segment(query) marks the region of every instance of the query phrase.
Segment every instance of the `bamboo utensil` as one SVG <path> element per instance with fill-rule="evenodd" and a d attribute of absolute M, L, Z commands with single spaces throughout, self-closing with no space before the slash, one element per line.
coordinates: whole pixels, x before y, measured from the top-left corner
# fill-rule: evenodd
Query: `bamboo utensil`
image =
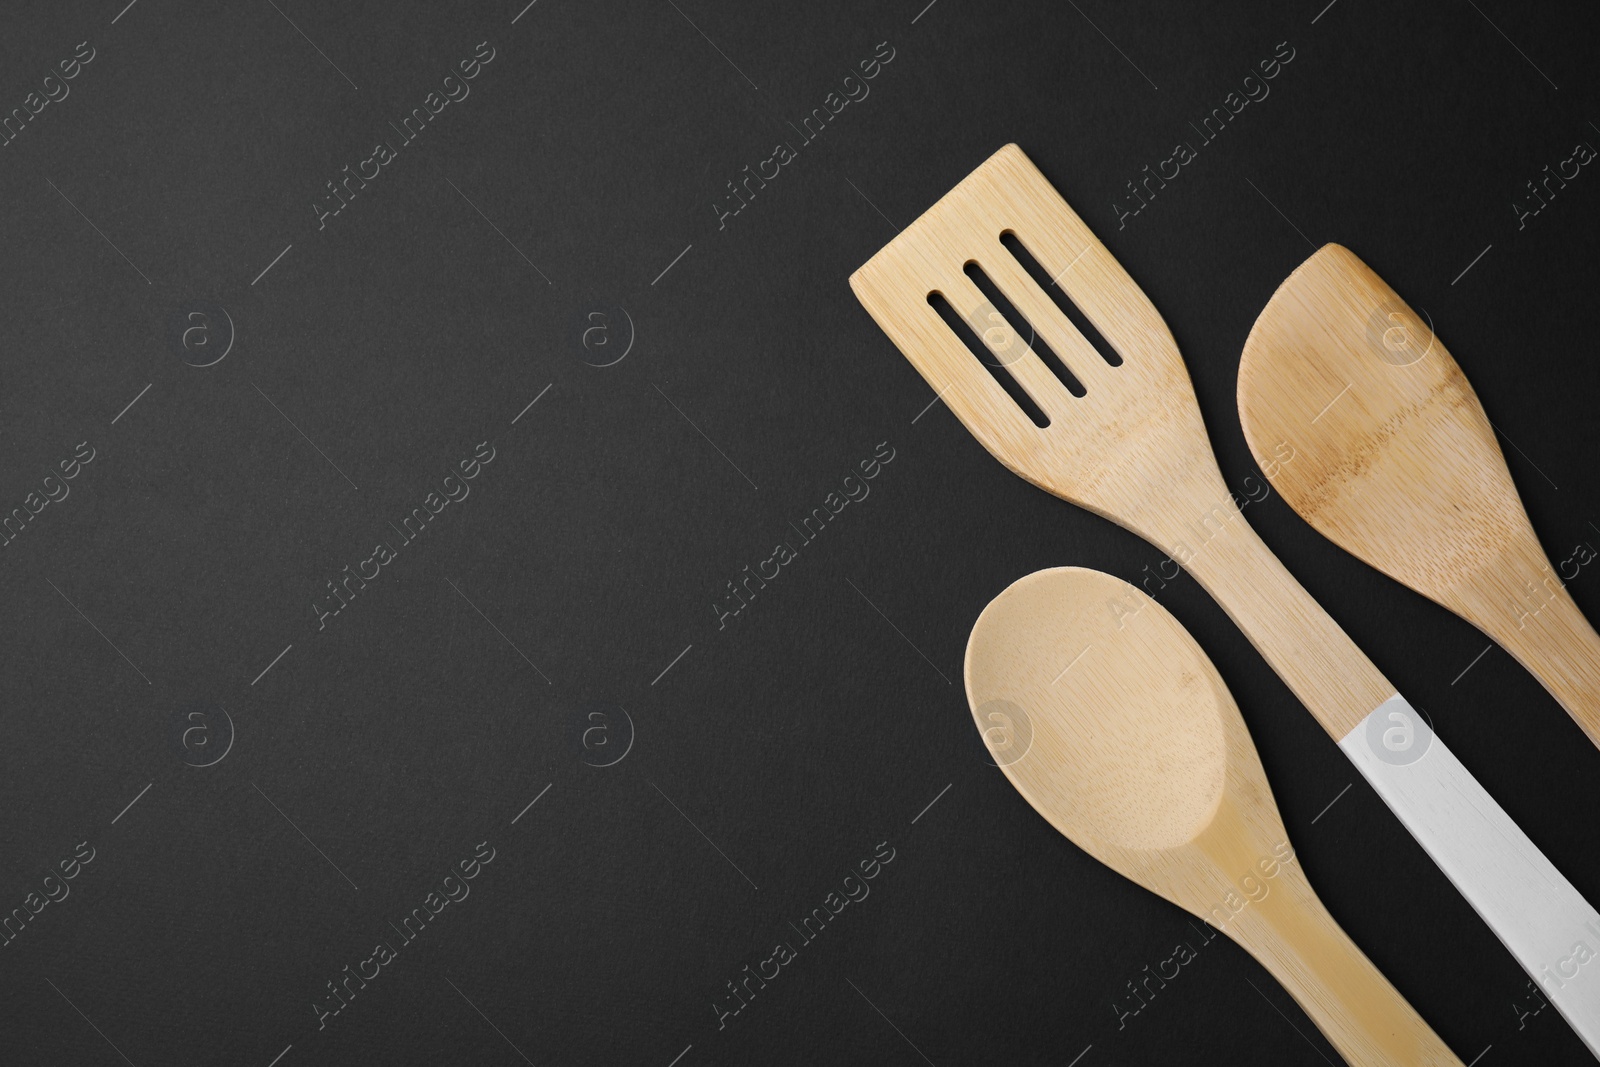
<path fill-rule="evenodd" d="M 1297 865 L 1256 751 L 1233 699 L 1208 657 L 1178 621 L 1138 590 L 1112 575 L 1081 568 L 1058 568 L 1027 575 L 989 603 L 973 628 L 964 663 L 969 705 L 997 763 L 1027 802 L 1065 836 L 1110 868 L 1221 929 L 1267 968 L 1350 1064 L 1458 1065 L 1459 1060 L 1336 924 Z M 1112 612 L 1109 604 L 1132 604 L 1130 612 Z"/>
<path fill-rule="evenodd" d="M 1156 308 L 1015 144 L 998 151 L 851 276 L 851 285 L 862 304 L 974 436 L 1009 469 L 1045 490 L 1123 525 L 1165 551 L 1208 590 L 1330 735 L 1596 1054 L 1600 1056 L 1600 966 L 1570 968 L 1579 944 L 1587 958 L 1600 953 L 1600 916 L 1529 840 L 1391 684 L 1296 581 L 1242 518 L 1219 472 L 1178 348 Z M 1100 356 L 1007 244 L 1015 241 L 1117 351 L 1119 366 Z M 980 362 L 941 316 L 931 301 L 942 300 L 988 358 Z M 1049 425 L 1039 426 L 1001 386 L 1002 374 L 1021 387 Z M 1033 348 L 1040 343 L 1075 376 L 1076 391 L 1059 379 Z M 975 279 L 982 276 L 1012 305 L 1009 314 L 986 300 Z"/>
<path fill-rule="evenodd" d="M 1488 418 L 1461 369 L 1432 331 L 1378 275 L 1346 248 L 1330 243 L 1311 256 L 1280 286 L 1252 328 L 1239 371 L 1238 404 L 1246 441 L 1285 501 L 1318 531 L 1363 561 L 1466 618 L 1513 655 L 1546 686 L 1593 742 L 1600 746 L 1600 637 L 1587 623 L 1544 553 L 1523 507 Z M 1276 442 L 1287 442 L 1295 457 L 1286 465 L 1263 458 Z"/>

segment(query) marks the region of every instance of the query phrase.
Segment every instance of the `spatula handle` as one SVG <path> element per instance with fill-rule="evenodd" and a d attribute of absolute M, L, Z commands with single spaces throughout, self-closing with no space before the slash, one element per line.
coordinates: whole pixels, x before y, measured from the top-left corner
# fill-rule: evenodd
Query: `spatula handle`
<path fill-rule="evenodd" d="M 1461 1067 L 1458 1058 L 1349 938 L 1323 906 L 1298 866 L 1283 869 L 1262 901 L 1247 904 L 1225 931 L 1262 962 L 1351 1066 L 1388 1065 Z"/>
<path fill-rule="evenodd" d="M 1564 587 L 1552 582 L 1536 587 L 1531 596 L 1524 597 L 1515 616 L 1493 620 L 1473 619 L 1485 632 L 1515 657 L 1555 697 L 1595 745 L 1600 748 L 1600 635 L 1592 628 Z"/>
<path fill-rule="evenodd" d="M 1600 915 L 1527 837 L 1401 695 L 1395 694 L 1339 743 L 1342 750 L 1529 975 L 1596 1058 L 1600 1058 Z"/>
<path fill-rule="evenodd" d="M 1216 504 L 1193 503 L 1165 509 L 1161 528 L 1143 533 L 1167 552 L 1208 591 L 1335 741 L 1345 736 L 1396 689 L 1262 541 L 1222 489 L 1219 475 Z M 1194 501 L 1208 500 L 1204 492 L 1186 494 Z"/>
<path fill-rule="evenodd" d="M 1600 913 L 1578 893 L 1339 627 L 1294 579 L 1235 510 L 1232 521 L 1223 523 L 1208 541 L 1176 558 L 1202 583 L 1329 733 L 1403 824 L 1547 996 L 1593 1054 L 1600 1058 Z M 1178 543 L 1169 539 L 1161 546 L 1174 553 Z"/>

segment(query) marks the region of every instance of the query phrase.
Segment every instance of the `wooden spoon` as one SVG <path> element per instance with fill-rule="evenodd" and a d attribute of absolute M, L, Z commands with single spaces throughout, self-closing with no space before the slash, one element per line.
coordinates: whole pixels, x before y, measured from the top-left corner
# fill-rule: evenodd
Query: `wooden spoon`
<path fill-rule="evenodd" d="M 1282 284 L 1256 322 L 1245 345 L 1238 386 L 1239 411 L 1248 445 L 1273 485 L 1307 522 L 1350 553 L 1475 624 L 1539 678 L 1596 745 L 1600 745 L 1600 638 L 1585 620 L 1552 567 L 1528 520 L 1487 416 L 1459 366 L 1425 323 L 1359 257 L 1331 243 L 1312 255 Z"/>
<path fill-rule="evenodd" d="M 997 763 L 1024 798 L 1060 832 L 1104 864 L 1222 930 L 1266 967 L 1351 1064 L 1457 1064 L 1461 1063 L 1331 918 L 1298 866 L 1246 727 L 1225 685 L 1202 649 L 1167 611 L 1132 586 L 1110 575 L 1081 568 L 1058 568 L 1027 575 L 1008 588 L 981 613 L 968 643 L 964 677 L 971 709 Z"/>

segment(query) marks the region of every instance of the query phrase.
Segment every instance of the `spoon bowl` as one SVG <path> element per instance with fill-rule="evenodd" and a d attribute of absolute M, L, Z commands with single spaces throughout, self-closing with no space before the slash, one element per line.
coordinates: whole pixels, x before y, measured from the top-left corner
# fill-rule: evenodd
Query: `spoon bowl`
<path fill-rule="evenodd" d="M 1064 594 L 1098 584 L 1117 597 L 1121 593 L 1095 572 L 1065 568 L 1026 576 L 989 605 L 977 622 L 968 650 L 965 678 L 980 727 L 995 728 L 998 714 L 1019 722 L 1019 709 L 1027 709 L 1030 751 L 1001 765 L 1013 784 L 1068 837 L 1117 870 L 1123 853 L 1145 854 L 1192 843 L 1213 821 L 1224 793 L 1231 730 L 1244 730 L 1236 712 L 1226 715 L 1227 696 L 1201 650 L 1169 614 L 1154 615 L 1125 629 L 1114 646 L 1101 631 L 1112 614 L 1062 612 Z M 1111 699 L 1112 694 L 1134 694 L 1139 699 Z M 1005 634 L 1003 644 L 990 641 L 990 634 Z"/>
<path fill-rule="evenodd" d="M 1333 921 L 1297 865 L 1263 770 L 1238 708 L 1208 657 L 1181 624 L 1140 590 L 1110 575 L 1081 568 L 1057 568 L 1024 576 L 988 605 L 973 628 L 965 659 L 965 684 L 975 720 L 1001 770 L 1032 807 L 1068 838 L 1104 864 L 1223 931 L 1253 955 L 1283 984 L 1350 1063 L 1459 1064 L 1458 1060 Z"/>

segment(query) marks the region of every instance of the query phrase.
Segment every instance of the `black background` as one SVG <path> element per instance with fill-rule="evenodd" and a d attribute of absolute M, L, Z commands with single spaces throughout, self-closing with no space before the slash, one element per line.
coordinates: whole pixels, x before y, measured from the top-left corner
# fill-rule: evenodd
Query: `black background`
<path fill-rule="evenodd" d="M 1003 142 L 1019 142 L 1148 293 L 1181 343 L 1229 485 L 1254 472 L 1233 404 L 1240 345 L 1275 286 L 1322 241 L 1348 244 L 1436 325 L 1506 438 L 1509 465 L 1552 560 L 1599 540 L 1592 347 L 1600 178 L 1589 167 L 1520 231 L 1511 201 L 1596 130 L 1593 21 L 1585 4 L 1333 4 L 737 4 L 723 0 L 422 4 L 101 0 L 7 7 L 0 45 L 0 107 L 9 112 L 83 39 L 96 57 L 0 156 L 5 215 L 0 353 L 0 505 L 8 513 L 82 440 L 97 457 L 0 555 L 5 726 L 0 750 L 0 911 L 17 907 L 81 840 L 96 857 L 0 954 L 5 1064 L 667 1063 L 1324 1063 L 1338 1058 L 1279 985 L 1221 937 L 1120 1030 L 1112 1000 L 1194 932 L 1181 912 L 1098 865 L 1047 826 L 988 763 L 959 686 L 966 635 L 985 602 L 1029 570 L 1076 563 L 1135 579 L 1161 552 L 1005 473 L 933 397 L 849 293 L 847 275 Z M 1216 606 L 1185 576 L 1158 596 L 1210 653 L 1240 703 L 1304 866 L 1332 913 L 1465 1062 L 1588 1062 L 1553 1008 L 1519 1020 L 1528 979 Z M 1324 542 L 1274 496 L 1248 519 L 1583 894 L 1600 900 L 1600 755 L 1530 676 L 1496 648 L 1469 626 Z M 485 439 L 497 453 L 470 489 L 320 633 L 312 602 Z M 1119 230 L 1112 202 L 1284 40 L 1296 58 L 1150 206 Z M 312 1005 L 482 840 L 497 857 L 401 956 L 320 1031 Z M 883 841 L 896 858 L 746 1009 L 719 1028 L 713 1001 Z M 725 630 L 711 605 L 882 441 L 896 458 Z M 895 51 L 870 88 L 722 230 L 712 204 L 883 41 Z M 484 40 L 496 58 L 322 231 L 311 203 Z M 225 307 L 235 343 L 214 367 L 188 366 L 170 326 L 199 300 Z M 188 707 L 225 708 L 237 732 L 226 760 L 197 769 L 173 745 Z M 637 728 L 626 758 L 604 769 L 626 728 L 583 744 L 594 704 L 625 708 Z M 1590 566 L 1570 586 L 1589 618 L 1600 618 L 1600 580 Z"/>

